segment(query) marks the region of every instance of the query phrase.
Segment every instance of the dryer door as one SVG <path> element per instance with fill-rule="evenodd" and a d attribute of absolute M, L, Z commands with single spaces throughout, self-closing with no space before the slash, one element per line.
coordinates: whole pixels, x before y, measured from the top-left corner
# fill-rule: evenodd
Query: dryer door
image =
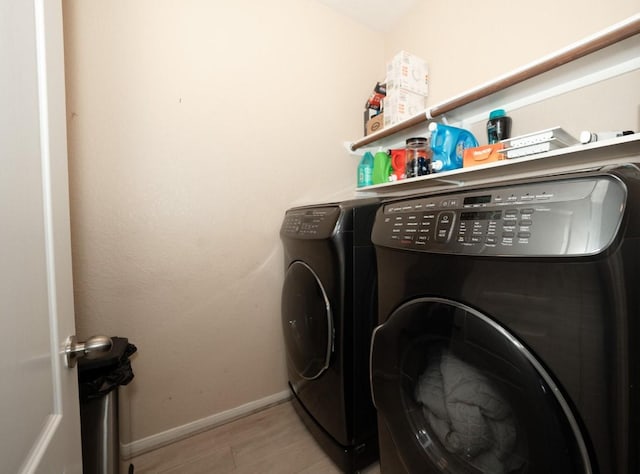
<path fill-rule="evenodd" d="M 379 415 L 389 431 L 398 454 L 408 472 L 479 473 L 530 473 L 567 474 L 592 472 L 585 440 L 569 404 L 560 389 L 532 353 L 513 336 L 489 317 L 463 304 L 439 298 L 422 298 L 407 303 L 396 310 L 374 333 L 371 356 L 372 393 Z"/>
<path fill-rule="evenodd" d="M 290 364 L 301 378 L 309 380 L 319 377 L 328 367 L 332 350 L 334 334 L 330 304 L 325 291 L 319 279 L 313 270 L 304 262 L 296 261 L 288 268 L 285 278 L 282 294 L 282 322 L 287 354 Z"/>

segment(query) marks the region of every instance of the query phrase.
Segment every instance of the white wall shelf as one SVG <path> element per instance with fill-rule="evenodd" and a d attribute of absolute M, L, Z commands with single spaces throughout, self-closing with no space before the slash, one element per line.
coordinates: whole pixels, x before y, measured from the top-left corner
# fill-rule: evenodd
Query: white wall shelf
<path fill-rule="evenodd" d="M 406 194 L 416 192 L 417 189 L 443 189 L 545 175 L 555 175 L 583 169 L 596 168 L 611 164 L 634 162 L 640 163 L 640 133 L 617 138 L 568 147 L 515 159 L 507 159 L 483 165 L 432 174 L 424 176 L 359 188 L 357 192 L 388 193 Z"/>

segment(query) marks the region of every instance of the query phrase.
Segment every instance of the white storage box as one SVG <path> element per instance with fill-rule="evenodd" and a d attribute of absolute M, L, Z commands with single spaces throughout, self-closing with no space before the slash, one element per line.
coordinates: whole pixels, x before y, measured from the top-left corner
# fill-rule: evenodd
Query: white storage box
<path fill-rule="evenodd" d="M 428 95 L 428 66 L 425 60 L 405 51 L 399 51 L 387 65 L 387 74 L 386 78 L 387 94 L 389 96 L 389 90 L 404 90 L 418 94 Z"/>
<path fill-rule="evenodd" d="M 416 93 L 401 89 L 394 90 L 390 92 L 388 88 L 384 103 L 384 128 L 390 126 L 414 116 L 425 111 L 425 106 L 426 96 Z"/>

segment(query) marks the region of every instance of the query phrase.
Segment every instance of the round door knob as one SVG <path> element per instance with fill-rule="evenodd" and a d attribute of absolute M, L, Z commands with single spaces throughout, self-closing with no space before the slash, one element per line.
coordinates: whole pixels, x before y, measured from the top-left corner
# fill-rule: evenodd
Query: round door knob
<path fill-rule="evenodd" d="M 78 342 L 76 335 L 69 337 L 65 347 L 65 351 L 67 367 L 71 368 L 75 367 L 78 359 L 84 357 L 91 359 L 95 359 L 101 356 L 102 354 L 111 350 L 113 343 L 110 337 L 98 335 L 99 336 L 93 336 L 83 342 Z"/>

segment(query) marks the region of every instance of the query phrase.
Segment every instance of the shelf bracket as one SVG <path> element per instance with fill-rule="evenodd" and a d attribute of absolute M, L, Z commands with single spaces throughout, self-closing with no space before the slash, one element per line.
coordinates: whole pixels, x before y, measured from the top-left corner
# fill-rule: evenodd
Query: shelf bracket
<path fill-rule="evenodd" d="M 355 156 L 360 156 L 361 154 L 355 151 L 357 150 L 353 148 L 353 142 L 347 141 L 346 141 L 342 143 L 344 147 L 349 154 Z"/>

